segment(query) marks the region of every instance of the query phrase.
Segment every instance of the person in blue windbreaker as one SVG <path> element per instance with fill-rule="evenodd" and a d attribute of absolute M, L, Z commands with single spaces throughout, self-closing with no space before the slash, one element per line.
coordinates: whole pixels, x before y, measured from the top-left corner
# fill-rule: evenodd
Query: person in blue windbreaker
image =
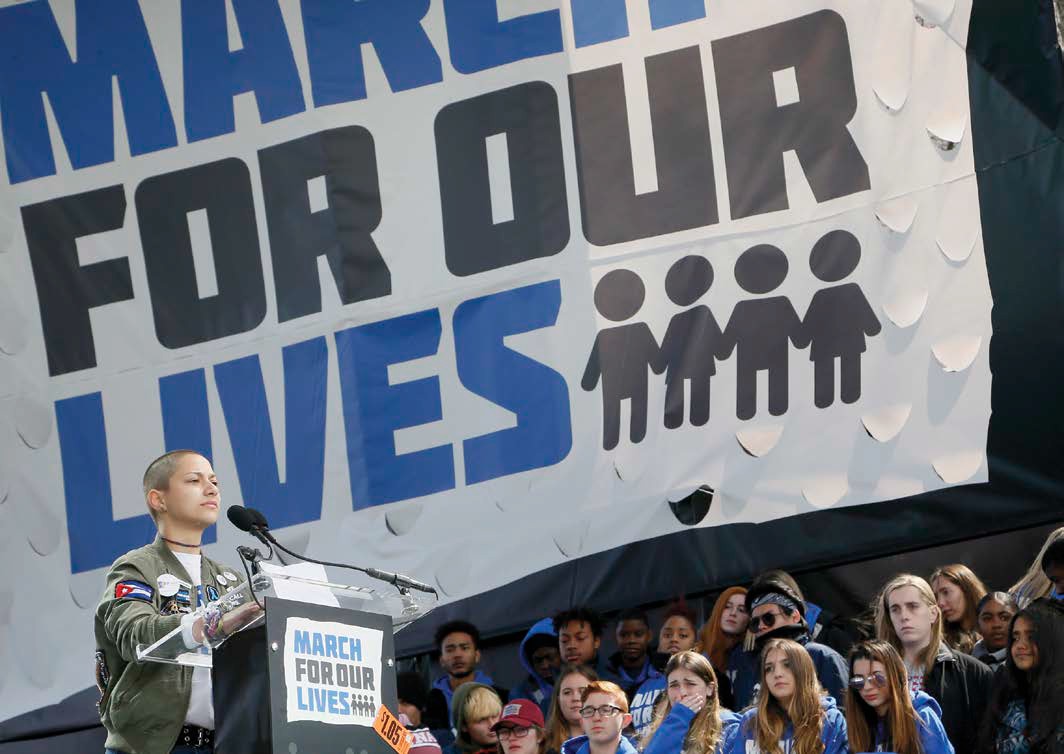
<path fill-rule="evenodd" d="M 726 743 L 725 754 L 845 754 L 848 750 L 846 719 L 835 703 L 819 683 L 811 656 L 802 645 L 789 639 L 770 639 L 763 648 L 760 661 L 760 688 L 755 705 L 744 713 L 734 733 Z"/>
<path fill-rule="evenodd" d="M 553 626 L 553 618 L 544 618 L 533 625 L 521 642 L 519 649 L 519 659 L 523 668 L 527 671 L 527 677 L 510 691 L 510 700 L 521 699 L 529 699 L 535 702 L 545 716 L 549 714 L 554 680 L 561 664 L 557 634 Z"/>
<path fill-rule="evenodd" d="M 644 733 L 640 749 L 647 754 L 722 754 L 739 721 L 739 716 L 720 707 L 715 673 L 710 662 L 701 654 L 688 650 L 673 654 L 665 668 L 667 698 Z"/>
<path fill-rule="evenodd" d="M 894 647 L 886 641 L 874 640 L 859 643 L 852 648 L 849 655 L 850 678 L 846 706 L 846 715 L 849 746 L 852 752 L 894 752 L 898 754 L 954 754 L 954 748 L 947 735 L 941 720 L 942 711 L 938 703 L 925 692 L 911 692 L 903 659 Z"/>

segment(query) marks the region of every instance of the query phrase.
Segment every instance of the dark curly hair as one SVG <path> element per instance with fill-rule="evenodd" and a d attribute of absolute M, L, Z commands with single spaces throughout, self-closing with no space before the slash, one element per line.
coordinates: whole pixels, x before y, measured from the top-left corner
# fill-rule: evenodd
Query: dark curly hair
<path fill-rule="evenodd" d="M 587 623 L 594 637 L 602 637 L 603 621 L 600 615 L 589 607 L 577 606 L 560 612 L 553 617 L 552 621 L 555 632 L 560 634 L 563 628 L 571 622 Z"/>
<path fill-rule="evenodd" d="M 474 648 L 479 649 L 481 638 L 480 633 L 476 626 L 469 622 L 464 620 L 452 620 L 441 625 L 435 630 L 434 641 L 435 647 L 437 651 L 441 651 L 443 642 L 446 637 L 453 633 L 465 633 L 471 637 Z"/>

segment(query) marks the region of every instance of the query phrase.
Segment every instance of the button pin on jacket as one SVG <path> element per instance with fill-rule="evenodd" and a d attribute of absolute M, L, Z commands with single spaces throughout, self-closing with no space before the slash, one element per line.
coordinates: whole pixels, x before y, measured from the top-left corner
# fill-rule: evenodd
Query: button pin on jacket
<path fill-rule="evenodd" d="M 170 597 L 176 595 L 179 589 L 180 585 L 179 579 L 168 572 L 159 576 L 157 584 L 158 593 L 164 597 Z"/>

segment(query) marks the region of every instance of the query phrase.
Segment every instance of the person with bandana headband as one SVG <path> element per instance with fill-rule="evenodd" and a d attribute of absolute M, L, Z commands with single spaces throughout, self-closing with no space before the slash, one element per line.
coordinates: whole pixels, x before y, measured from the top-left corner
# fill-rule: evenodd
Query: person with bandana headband
<path fill-rule="evenodd" d="M 790 639 L 802 645 L 811 657 L 819 682 L 833 699 L 840 705 L 844 703 L 848 674 L 846 662 L 839 653 L 827 646 L 811 640 L 809 630 L 804 618 L 805 604 L 788 585 L 779 580 L 767 578 L 754 581 L 746 596 L 746 604 L 750 617 L 749 632 L 756 636 L 752 652 L 738 648 L 729 654 L 727 672 L 732 681 L 733 698 L 737 709 L 741 709 L 754 702 L 759 690 L 760 667 L 758 659 L 765 644 L 772 639 Z"/>

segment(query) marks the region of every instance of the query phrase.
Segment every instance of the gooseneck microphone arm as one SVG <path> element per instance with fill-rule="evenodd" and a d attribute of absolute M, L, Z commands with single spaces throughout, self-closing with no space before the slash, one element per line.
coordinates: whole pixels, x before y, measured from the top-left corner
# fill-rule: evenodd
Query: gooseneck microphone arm
<path fill-rule="evenodd" d="M 270 532 L 265 517 L 257 510 L 240 506 L 231 506 L 227 512 L 228 519 L 238 528 L 251 534 L 268 545 L 273 545 L 283 552 L 297 559 L 325 566 L 352 570 L 391 584 L 402 591 L 409 589 L 430 593 L 438 596 L 435 588 L 423 583 L 399 574 L 368 567 L 318 560 L 293 552 L 277 541 Z"/>
<path fill-rule="evenodd" d="M 430 586 L 400 574 L 384 571 L 370 567 L 363 567 L 354 565 L 317 560 L 294 552 L 288 549 L 274 538 L 268 530 L 263 530 L 263 534 L 280 550 L 295 558 L 309 562 L 325 566 L 343 568 L 363 573 L 375 579 L 381 580 L 391 584 L 401 590 L 412 589 L 433 594 L 437 594 L 436 590 Z"/>

